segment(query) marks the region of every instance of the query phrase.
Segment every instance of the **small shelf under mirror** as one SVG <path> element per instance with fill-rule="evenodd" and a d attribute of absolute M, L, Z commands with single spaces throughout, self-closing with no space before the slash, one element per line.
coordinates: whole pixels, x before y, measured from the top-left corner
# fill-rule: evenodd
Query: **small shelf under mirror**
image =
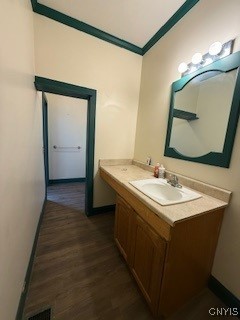
<path fill-rule="evenodd" d="M 186 120 L 189 121 L 195 120 L 199 119 L 195 113 L 190 112 L 178 109 L 174 109 L 173 112 L 173 117 Z"/>

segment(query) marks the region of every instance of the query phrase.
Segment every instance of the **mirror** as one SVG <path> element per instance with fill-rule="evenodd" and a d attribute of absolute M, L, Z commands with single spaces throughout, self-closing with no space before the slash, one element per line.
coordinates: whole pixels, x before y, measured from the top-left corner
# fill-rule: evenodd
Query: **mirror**
<path fill-rule="evenodd" d="M 229 167 L 233 143 L 239 116 L 240 94 L 240 78 L 239 74 L 240 56 L 240 51 L 201 69 L 192 74 L 188 75 L 173 83 L 167 134 L 164 155 L 180 159 L 198 162 L 225 167 Z"/>
<path fill-rule="evenodd" d="M 170 140 L 170 147 L 175 149 L 178 152 L 189 157 L 199 157 L 212 152 L 223 152 L 224 143 L 227 129 L 228 121 L 231 109 L 231 105 L 237 74 L 237 69 L 228 72 L 210 71 L 199 75 L 194 78 L 181 90 L 174 94 L 174 104 L 172 130 Z"/>

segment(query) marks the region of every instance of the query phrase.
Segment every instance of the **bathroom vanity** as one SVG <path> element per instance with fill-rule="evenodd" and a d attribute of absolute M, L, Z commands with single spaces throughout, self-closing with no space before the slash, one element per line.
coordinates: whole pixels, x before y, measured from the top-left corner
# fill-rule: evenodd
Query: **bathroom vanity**
<path fill-rule="evenodd" d="M 230 199 L 231 192 L 207 185 L 194 180 L 179 176 L 179 182 L 185 186 L 201 194 L 200 198 L 191 201 L 165 206 L 160 205 L 129 183 L 131 181 L 153 178 L 153 169 L 136 161 L 128 160 L 116 161 L 100 160 L 100 175 L 117 193 L 115 220 L 115 230 L 114 235 L 116 243 L 147 302 L 154 316 L 168 316 L 176 311 L 189 300 L 207 286 L 213 262 L 214 256 L 222 221 L 224 210 Z"/>

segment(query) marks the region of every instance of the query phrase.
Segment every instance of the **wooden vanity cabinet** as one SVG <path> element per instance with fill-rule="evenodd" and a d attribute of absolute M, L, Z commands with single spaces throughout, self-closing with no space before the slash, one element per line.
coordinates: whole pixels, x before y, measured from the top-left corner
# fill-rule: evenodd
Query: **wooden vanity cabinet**
<path fill-rule="evenodd" d="M 126 261 L 127 262 L 129 263 L 130 259 L 131 232 L 132 220 L 133 219 L 134 211 L 129 205 L 129 204 L 120 197 L 119 196 L 116 205 L 115 220 L 115 224 L 114 235 L 115 241 L 119 249 Z"/>
<path fill-rule="evenodd" d="M 157 315 L 160 290 L 165 256 L 166 242 L 153 230 L 136 214 L 134 214 L 134 218 L 132 219 L 132 223 L 131 252 L 130 269 L 153 313 L 153 314 Z"/>
<path fill-rule="evenodd" d="M 156 221 L 152 218 L 156 215 L 150 212 L 143 205 L 143 208 L 137 198 L 132 199 L 131 194 L 127 194 L 127 198 L 131 203 L 131 205 L 118 194 L 117 198 L 115 228 L 115 240 L 128 265 L 154 316 L 162 316 L 166 317 L 177 311 L 177 310 L 207 286 L 212 266 L 224 209 L 220 209 L 177 223 L 173 226 L 170 226 L 167 233 L 165 223 L 159 216 Z"/>
<path fill-rule="evenodd" d="M 117 198 L 115 218 L 115 241 L 120 251 L 128 264 L 130 269 L 153 313 L 153 314 L 157 315 L 160 290 L 161 286 L 162 274 L 164 263 L 166 245 L 166 241 L 159 236 L 152 228 L 148 226 L 144 220 L 130 207 L 128 203 L 119 196 Z"/>
<path fill-rule="evenodd" d="M 115 228 L 115 237 L 116 243 L 120 251 L 123 255 L 138 285 L 150 307 L 152 313 L 156 316 L 167 317 L 179 310 L 181 307 L 207 287 L 208 282 L 211 271 L 225 207 L 218 207 L 209 209 L 206 205 L 210 199 L 205 198 L 205 202 L 200 202 L 202 207 L 199 214 L 191 215 L 186 219 L 179 219 L 173 224 L 169 223 L 158 214 L 154 212 L 148 204 L 136 192 L 136 194 L 125 184 L 126 178 L 122 181 L 115 177 L 113 171 L 111 175 L 104 169 L 100 168 L 100 175 L 118 194 L 117 198 Z M 197 201 L 185 206 L 176 206 L 176 210 L 183 209 L 196 211 Z"/>

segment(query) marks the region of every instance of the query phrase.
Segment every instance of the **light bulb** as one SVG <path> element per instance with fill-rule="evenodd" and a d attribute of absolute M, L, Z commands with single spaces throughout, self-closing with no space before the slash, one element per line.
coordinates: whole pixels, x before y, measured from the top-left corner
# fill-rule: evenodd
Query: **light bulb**
<path fill-rule="evenodd" d="M 185 73 L 183 72 L 187 71 L 188 67 L 186 63 L 184 62 L 180 63 L 180 64 L 178 68 L 178 71 L 181 73 Z"/>
<path fill-rule="evenodd" d="M 209 54 L 215 56 L 213 55 L 218 55 L 222 50 L 222 43 L 220 42 L 214 42 L 209 48 Z"/>
<path fill-rule="evenodd" d="M 202 54 L 200 53 L 195 53 L 192 58 L 192 63 L 195 64 L 199 64 L 202 60 Z"/>

